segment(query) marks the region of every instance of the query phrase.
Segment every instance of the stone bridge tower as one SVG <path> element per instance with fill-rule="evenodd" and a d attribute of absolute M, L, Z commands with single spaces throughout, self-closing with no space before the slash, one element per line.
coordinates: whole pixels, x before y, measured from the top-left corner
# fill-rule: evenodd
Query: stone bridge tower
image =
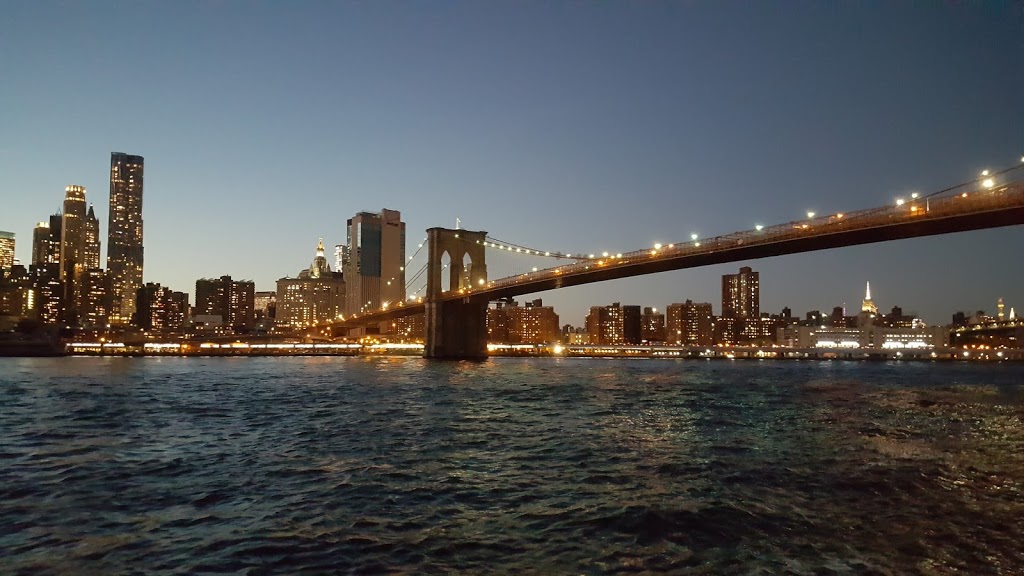
<path fill-rule="evenodd" d="M 486 232 L 437 228 L 427 229 L 428 241 L 427 284 L 425 302 L 425 340 L 424 357 L 444 359 L 481 359 L 487 357 L 487 323 L 486 318 L 488 299 L 470 296 L 442 301 L 441 297 L 484 285 L 487 279 L 487 271 L 485 258 L 485 244 Z M 446 253 L 449 258 L 449 289 L 446 293 L 442 291 L 442 261 Z"/>

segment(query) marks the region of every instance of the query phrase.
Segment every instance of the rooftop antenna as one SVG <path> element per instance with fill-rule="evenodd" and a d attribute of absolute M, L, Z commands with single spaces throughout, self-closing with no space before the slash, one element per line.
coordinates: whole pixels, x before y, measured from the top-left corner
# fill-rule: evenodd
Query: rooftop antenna
<path fill-rule="evenodd" d="M 456 218 L 455 228 L 456 230 L 460 229 L 461 221 L 457 216 Z"/>

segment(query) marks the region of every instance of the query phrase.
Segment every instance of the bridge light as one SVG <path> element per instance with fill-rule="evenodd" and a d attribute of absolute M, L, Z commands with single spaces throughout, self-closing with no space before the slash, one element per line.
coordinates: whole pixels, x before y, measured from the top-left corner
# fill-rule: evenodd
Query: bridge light
<path fill-rule="evenodd" d="M 485 280 L 482 278 L 478 280 L 478 284 L 482 286 L 483 285 L 485 284 Z"/>
<path fill-rule="evenodd" d="M 807 213 L 807 217 L 810 219 L 815 217 L 815 212 L 811 211 L 808 211 Z"/>
<path fill-rule="evenodd" d="M 981 173 L 982 176 L 986 176 L 986 178 L 989 174 L 989 170 L 985 169 L 987 170 L 983 170 Z"/>
<path fill-rule="evenodd" d="M 919 197 L 919 193 L 915 192 L 911 194 L 911 198 L 914 199 L 920 198 Z"/>
<path fill-rule="evenodd" d="M 609 255 L 610 254 L 606 251 L 602 253 L 603 258 L 604 257 L 608 257 Z"/>
<path fill-rule="evenodd" d="M 538 268 L 537 267 L 533 267 L 532 270 L 533 272 L 537 272 L 538 270 Z"/>
<path fill-rule="evenodd" d="M 544 255 L 546 256 L 550 256 L 550 252 L 545 252 Z"/>
<path fill-rule="evenodd" d="M 897 198 L 896 200 L 896 204 L 897 206 L 901 206 L 904 205 L 905 201 L 905 200 L 901 198 Z"/>
<path fill-rule="evenodd" d="M 593 259 L 594 257 L 595 259 L 595 254 L 589 254 L 589 258 Z"/>
<path fill-rule="evenodd" d="M 691 233 L 690 238 L 691 236 L 691 240 L 697 240 L 699 236 L 695 233 Z"/>
<path fill-rule="evenodd" d="M 965 191 L 961 196 L 962 198 L 966 198 L 968 195 Z"/>
<path fill-rule="evenodd" d="M 655 243 L 654 246 L 655 250 L 659 250 L 662 248 L 662 244 L 660 243 Z"/>
<path fill-rule="evenodd" d="M 763 230 L 764 226 L 760 224 L 755 225 L 755 231 L 759 231 Z"/>
<path fill-rule="evenodd" d="M 986 178 L 982 183 L 983 187 L 988 188 L 992 188 L 994 185 L 994 180 L 991 178 Z"/>
<path fill-rule="evenodd" d="M 1021 162 L 1024 163 L 1024 156 L 1021 157 Z"/>
<path fill-rule="evenodd" d="M 695 242 L 694 245 L 696 247 L 700 247 L 701 243 L 699 242 Z"/>
<path fill-rule="evenodd" d="M 619 254 L 616 254 L 616 258 L 622 258 L 622 254 L 621 253 L 617 253 Z"/>

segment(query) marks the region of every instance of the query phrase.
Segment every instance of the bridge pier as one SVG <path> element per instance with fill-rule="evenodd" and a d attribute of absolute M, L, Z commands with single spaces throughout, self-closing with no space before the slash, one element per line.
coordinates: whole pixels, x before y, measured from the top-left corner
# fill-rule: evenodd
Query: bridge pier
<path fill-rule="evenodd" d="M 446 293 L 442 291 L 442 260 L 445 253 L 449 254 L 450 262 L 449 278 L 450 284 L 448 294 L 466 291 L 486 283 L 487 271 L 485 259 L 485 246 L 486 232 L 432 228 L 427 230 L 428 240 L 427 286 L 425 300 L 425 335 L 424 358 L 439 359 L 482 359 L 487 357 L 487 300 L 466 296 L 455 299 L 443 300 Z M 469 259 L 469 270 L 465 269 L 464 262 Z"/>

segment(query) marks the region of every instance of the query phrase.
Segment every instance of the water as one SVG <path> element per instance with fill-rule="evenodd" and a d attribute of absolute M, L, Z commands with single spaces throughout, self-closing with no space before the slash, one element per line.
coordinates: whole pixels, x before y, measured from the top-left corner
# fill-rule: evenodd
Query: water
<path fill-rule="evenodd" d="M 0 574 L 55 574 L 576 573 L 659 572 L 705 574 L 1024 574 L 1024 366 L 908 363 L 534 359 L 502 359 L 481 363 L 429 363 L 413 358 L 66 358 L 62 359 L 0 359 Z"/>

